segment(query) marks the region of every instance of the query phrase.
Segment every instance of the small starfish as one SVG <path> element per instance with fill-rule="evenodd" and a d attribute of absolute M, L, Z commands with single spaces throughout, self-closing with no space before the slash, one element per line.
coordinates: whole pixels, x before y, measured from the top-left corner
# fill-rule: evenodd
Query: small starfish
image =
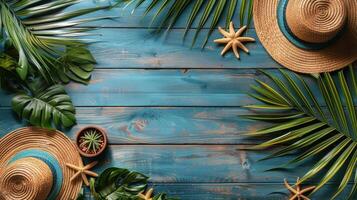
<path fill-rule="evenodd" d="M 304 193 L 308 192 L 316 188 L 313 186 L 303 189 L 300 187 L 300 183 L 299 178 L 297 178 L 296 187 L 296 189 L 292 188 L 284 178 L 284 183 L 286 187 L 291 193 L 290 199 L 288 200 L 295 200 L 295 199 L 299 200 L 303 199 L 307 200 L 311 200 L 309 198 L 304 195 Z"/>
<path fill-rule="evenodd" d="M 140 199 L 145 200 L 152 200 L 152 198 L 153 188 L 150 188 L 146 193 L 145 195 L 144 192 L 140 193 L 138 196 Z"/>
<path fill-rule="evenodd" d="M 242 49 L 244 52 L 249 53 L 249 51 L 243 44 L 243 42 L 255 42 L 255 39 L 250 37 L 241 37 L 242 33 L 246 30 L 247 26 L 244 26 L 240 28 L 237 32 L 235 32 L 233 22 L 230 22 L 229 28 L 229 32 L 228 32 L 224 30 L 220 27 L 218 29 L 220 33 L 224 36 L 223 38 L 214 40 L 215 43 L 222 44 L 227 44 L 224 48 L 221 53 L 222 57 L 230 48 L 232 48 L 235 55 L 239 60 L 240 58 L 240 54 L 239 56 L 238 48 Z"/>
<path fill-rule="evenodd" d="M 80 174 L 86 186 L 89 186 L 89 182 L 87 177 L 85 176 L 88 175 L 94 177 L 98 177 L 98 174 L 93 172 L 88 169 L 90 169 L 95 166 L 98 162 L 96 161 L 85 166 L 84 167 L 82 162 L 81 161 L 80 166 L 76 166 L 69 163 L 66 163 L 66 166 L 76 171 L 78 171 L 71 177 L 70 181 L 72 181 L 76 179 Z"/>

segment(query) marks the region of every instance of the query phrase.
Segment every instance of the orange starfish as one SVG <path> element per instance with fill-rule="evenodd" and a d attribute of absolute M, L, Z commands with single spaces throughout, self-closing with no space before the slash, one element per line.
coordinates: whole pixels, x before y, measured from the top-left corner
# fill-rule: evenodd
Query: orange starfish
<path fill-rule="evenodd" d="M 89 170 L 90 169 L 95 166 L 98 162 L 96 161 L 84 166 L 81 162 L 80 166 L 76 166 L 68 163 L 66 163 L 66 166 L 72 169 L 78 171 L 71 177 L 70 181 L 72 181 L 76 179 L 77 177 L 81 176 L 86 186 L 89 186 L 89 182 L 87 177 L 85 176 L 88 175 L 94 177 L 98 177 L 98 174 L 95 173 Z"/>
<path fill-rule="evenodd" d="M 153 188 L 150 188 L 146 193 L 145 195 L 144 192 L 143 192 L 138 195 L 140 199 L 145 200 L 152 200 L 152 198 Z"/>
<path fill-rule="evenodd" d="M 296 189 L 295 189 L 289 185 L 286 179 L 284 179 L 284 183 L 287 189 L 291 192 L 291 196 L 290 196 L 289 200 L 295 200 L 295 199 L 299 200 L 303 199 L 306 200 L 310 200 L 309 198 L 304 195 L 304 193 L 306 193 L 316 188 L 315 187 L 315 186 L 308 187 L 304 189 L 301 188 L 299 180 L 299 178 L 298 176 L 295 186 L 296 184 Z"/>
<path fill-rule="evenodd" d="M 232 48 L 235 55 L 239 60 L 240 58 L 240 54 L 239 56 L 238 48 L 242 49 L 244 52 L 249 53 L 249 50 L 243 44 L 243 42 L 254 42 L 255 40 L 254 38 L 248 37 L 243 37 L 241 36 L 245 30 L 246 30 L 247 26 L 244 26 L 240 28 L 237 32 L 235 32 L 233 23 L 231 22 L 230 21 L 229 31 L 230 32 L 228 32 L 224 30 L 220 27 L 218 29 L 220 33 L 224 36 L 223 38 L 214 40 L 215 43 L 222 44 L 226 44 L 220 55 L 224 55 L 228 50 Z"/>

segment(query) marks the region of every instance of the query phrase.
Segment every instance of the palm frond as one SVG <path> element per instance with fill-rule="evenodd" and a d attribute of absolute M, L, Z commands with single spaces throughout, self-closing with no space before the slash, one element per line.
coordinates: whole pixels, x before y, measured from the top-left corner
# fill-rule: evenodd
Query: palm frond
<path fill-rule="evenodd" d="M 336 73 L 323 73 L 314 80 L 319 85 L 319 91 L 312 92 L 305 79 L 299 75 L 285 71 L 281 71 L 279 78 L 273 73 L 263 72 L 272 82 L 274 86 L 268 86 L 268 84 L 258 80 L 258 84 L 252 87 L 255 93 L 250 96 L 265 104 L 261 105 L 251 105 L 246 107 L 256 110 L 257 114 L 244 116 L 251 119 L 274 122 L 278 124 L 258 131 L 246 134 L 251 137 L 257 137 L 269 135 L 275 136 L 274 138 L 256 146 L 255 149 L 272 147 L 276 145 L 288 145 L 262 160 L 282 156 L 293 153 L 299 153 L 296 157 L 287 163 L 277 167 L 278 168 L 286 167 L 292 164 L 297 164 L 320 155 L 324 155 L 320 160 L 313 159 L 317 163 L 300 179 L 300 183 L 315 177 L 323 171 L 326 171 L 324 175 L 313 192 L 315 192 L 325 185 L 327 182 L 335 177 L 337 173 L 343 171 L 344 175 L 336 192 L 332 198 L 336 198 L 345 188 L 348 182 L 352 179 L 353 173 L 356 173 L 357 157 L 357 135 L 356 94 L 356 88 L 357 84 L 352 65 L 348 69 L 342 70 Z M 355 195 L 357 182 L 355 177 L 354 187 L 351 192 L 351 196 Z M 322 96 L 324 99 L 318 99 L 317 96 Z M 287 113 L 286 108 L 291 108 Z"/>
<path fill-rule="evenodd" d="M 227 28 L 236 14 L 239 14 L 240 22 L 241 26 L 250 24 L 252 17 L 253 0 L 150 0 L 149 4 L 146 8 L 145 15 L 151 12 L 155 12 L 152 22 L 152 27 L 154 24 L 157 28 L 157 32 L 161 32 L 165 28 L 169 31 L 179 19 L 184 17 L 184 13 L 188 13 L 188 16 L 186 20 L 186 26 L 183 38 L 185 39 L 189 30 L 191 29 L 194 22 L 198 22 L 191 46 L 195 45 L 195 44 L 200 32 L 204 29 L 205 25 L 209 26 L 207 34 L 202 44 L 202 48 L 208 43 L 209 38 L 220 21 L 225 19 L 225 24 Z M 143 4 L 143 3 L 149 0 L 118 0 L 119 2 L 136 3 L 135 9 Z M 239 9 L 237 9 L 237 4 L 241 5 Z"/>
<path fill-rule="evenodd" d="M 65 49 L 75 46 L 82 45 L 82 40 L 76 37 L 86 35 L 86 31 L 92 30 L 89 28 L 78 28 L 78 25 L 92 21 L 102 19 L 103 17 L 84 19 L 74 19 L 74 18 L 85 15 L 89 13 L 104 9 L 110 8 L 110 6 L 106 6 L 91 8 L 85 8 L 72 11 L 63 10 L 81 1 L 75 0 L 33 0 L 35 1 L 21 0 L 16 1 L 8 0 L 0 0 L 0 31 L 5 33 L 5 36 L 18 51 L 18 66 L 16 70 L 20 77 L 25 80 L 29 71 L 37 71 L 48 83 L 53 83 L 61 81 L 57 77 L 67 77 L 67 79 L 74 79 L 63 71 L 59 62 L 60 58 L 69 54 Z M 79 80 L 74 78 L 75 82 Z"/>

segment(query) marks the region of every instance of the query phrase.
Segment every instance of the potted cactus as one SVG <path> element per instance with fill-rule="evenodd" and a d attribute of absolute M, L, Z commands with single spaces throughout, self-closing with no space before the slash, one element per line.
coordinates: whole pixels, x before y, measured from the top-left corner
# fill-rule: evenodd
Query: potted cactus
<path fill-rule="evenodd" d="M 76 145 L 81 155 L 85 157 L 95 157 L 99 155 L 103 152 L 107 145 L 107 135 L 104 129 L 97 127 L 93 126 L 89 126 L 84 128 L 83 128 L 77 132 L 76 141 Z"/>

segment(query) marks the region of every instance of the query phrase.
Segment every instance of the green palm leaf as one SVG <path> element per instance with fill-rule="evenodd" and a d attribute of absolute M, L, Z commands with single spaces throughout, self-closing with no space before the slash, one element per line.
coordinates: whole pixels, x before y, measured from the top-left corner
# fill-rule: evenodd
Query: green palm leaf
<path fill-rule="evenodd" d="M 6 37 L 18 51 L 18 66 L 16 70 L 22 80 L 26 80 L 27 74 L 31 71 L 36 71 L 49 83 L 54 83 L 62 80 L 57 77 L 66 77 L 66 79 L 70 79 L 84 83 L 88 76 L 83 73 L 71 71 L 77 76 L 71 76 L 63 70 L 59 61 L 64 56 L 68 56 L 66 49 L 76 46 L 82 45 L 83 41 L 75 37 L 86 35 L 90 28 L 80 28 L 77 26 L 87 22 L 101 19 L 107 17 L 101 17 L 85 19 L 72 19 L 80 16 L 103 9 L 109 8 L 109 6 L 79 9 L 74 11 L 65 11 L 63 10 L 81 1 L 75 0 L 33 0 L 35 1 L 23 0 L 14 1 L 10 0 L 0 0 L 0 32 L 4 32 Z M 77 67 L 79 71 L 84 71 L 82 67 Z M 84 70 L 87 72 L 91 70 Z"/>
<path fill-rule="evenodd" d="M 50 128 L 52 127 L 52 121 L 56 127 L 69 127 L 73 126 L 76 122 L 75 115 L 75 110 L 70 98 L 66 93 L 64 87 L 61 85 L 54 85 L 44 90 L 39 92 L 38 92 L 33 95 L 23 94 L 19 94 L 14 97 L 12 101 L 12 106 L 14 111 L 20 116 L 28 120 L 31 124 L 43 127 Z"/>
<path fill-rule="evenodd" d="M 152 24 L 157 24 L 157 31 L 159 32 L 165 27 L 170 30 L 179 18 L 183 18 L 183 13 L 189 12 L 186 24 L 186 27 L 183 38 L 185 38 L 193 23 L 197 21 L 198 25 L 192 42 L 192 46 L 195 44 L 199 34 L 206 24 L 210 24 L 208 30 L 207 34 L 203 42 L 202 48 L 206 45 L 211 35 L 221 19 L 225 19 L 226 27 L 228 27 L 234 16 L 237 12 L 240 16 L 240 23 L 242 27 L 245 24 L 250 24 L 252 17 L 253 0 L 150 0 L 149 4 L 146 8 L 145 14 L 151 12 L 155 12 L 152 22 Z M 142 5 L 146 0 L 118 0 L 116 1 L 131 3 L 136 2 L 136 8 Z M 238 2 L 240 2 L 240 8 L 236 9 Z"/>
<path fill-rule="evenodd" d="M 327 183 L 331 179 L 340 177 L 335 177 L 337 173 L 343 171 L 344 175 L 336 192 L 332 198 L 336 198 L 345 188 L 350 180 L 356 172 L 357 162 L 357 139 L 356 137 L 357 123 L 356 106 L 355 108 L 357 82 L 354 74 L 354 70 L 351 65 L 349 69 L 343 70 L 336 73 L 323 73 L 313 80 L 320 87 L 318 92 L 312 92 L 305 79 L 299 75 L 285 71 L 281 71 L 281 76 L 266 72 L 262 72 L 274 83 L 269 87 L 268 84 L 258 80 L 258 84 L 252 87 L 255 93 L 250 95 L 257 100 L 263 103 L 263 105 L 250 105 L 246 107 L 256 110 L 257 114 L 245 116 L 246 118 L 256 120 L 268 121 L 277 123 L 276 125 L 251 133 L 245 134 L 251 137 L 258 137 L 270 135 L 275 137 L 252 148 L 254 149 L 267 148 L 277 145 L 287 145 L 287 146 L 262 159 L 263 160 L 286 155 L 292 153 L 299 153 L 296 157 L 287 163 L 276 167 L 275 169 L 282 168 L 314 158 L 319 155 L 324 155 L 320 160 L 314 159 L 317 163 L 299 180 L 303 182 L 310 179 L 325 171 L 324 175 L 313 192 L 317 191 Z M 357 182 L 355 181 L 354 186 L 351 192 L 351 198 L 357 190 Z M 321 96 L 324 98 L 318 100 L 317 96 Z M 288 111 L 282 108 L 290 108 Z M 348 80 L 345 75 L 349 76 Z"/>

